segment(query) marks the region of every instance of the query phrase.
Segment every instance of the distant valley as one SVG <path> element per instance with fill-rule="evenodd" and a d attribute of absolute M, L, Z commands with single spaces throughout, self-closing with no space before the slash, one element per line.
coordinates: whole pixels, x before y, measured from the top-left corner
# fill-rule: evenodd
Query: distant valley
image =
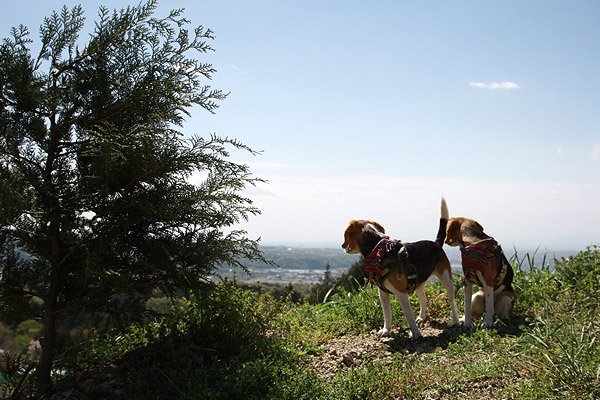
<path fill-rule="evenodd" d="M 280 246 L 262 246 L 261 249 L 267 258 L 275 262 L 279 266 L 275 266 L 257 262 L 246 262 L 242 263 L 250 270 L 250 275 L 239 269 L 235 270 L 230 267 L 221 267 L 218 272 L 221 276 L 230 279 L 234 276 L 238 281 L 288 284 L 300 282 L 305 283 L 316 283 L 322 278 L 329 264 L 332 277 L 338 277 L 348 270 L 352 264 L 360 260 L 360 256 L 347 254 L 340 248 L 325 247 L 321 248 L 316 247 L 312 248 Z M 461 261 L 460 252 L 457 248 L 443 247 L 449 258 L 454 272 L 461 274 Z M 539 267 L 544 259 L 545 251 L 541 249 L 534 250 L 518 251 L 519 260 L 527 254 L 533 258 L 533 264 Z M 552 266 L 554 258 L 566 257 L 579 251 L 569 251 L 555 252 L 547 251 L 545 264 Z M 514 249 L 503 246 L 506 256 L 510 259 L 514 254 Z M 523 263 L 528 266 L 528 262 Z"/>

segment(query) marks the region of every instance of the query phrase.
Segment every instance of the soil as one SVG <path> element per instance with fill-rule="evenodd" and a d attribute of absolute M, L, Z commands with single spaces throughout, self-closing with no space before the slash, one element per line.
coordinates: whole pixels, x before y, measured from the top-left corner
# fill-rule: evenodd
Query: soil
<path fill-rule="evenodd" d="M 319 345 L 323 350 L 321 354 L 311 356 L 307 367 L 317 373 L 321 378 L 326 380 L 330 377 L 340 372 L 345 372 L 352 367 L 356 368 L 375 361 L 381 362 L 384 366 L 391 364 L 394 353 L 408 354 L 419 353 L 428 353 L 445 344 L 442 334 L 448 327 L 441 324 L 425 322 L 419 328 L 423 337 L 415 341 L 409 339 L 405 336 L 398 336 L 398 327 L 393 327 L 391 335 L 386 337 L 380 336 L 376 330 L 358 335 L 338 337 Z"/>

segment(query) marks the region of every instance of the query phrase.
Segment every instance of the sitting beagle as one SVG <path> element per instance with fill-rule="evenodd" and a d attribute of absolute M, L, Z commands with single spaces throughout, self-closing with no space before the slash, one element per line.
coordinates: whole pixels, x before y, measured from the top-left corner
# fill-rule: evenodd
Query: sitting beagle
<path fill-rule="evenodd" d="M 395 240 L 391 240 L 386 236 L 383 226 L 373 220 L 351 220 L 345 230 L 342 248 L 349 254 L 362 254 L 367 268 L 371 275 L 371 280 L 379 286 L 379 296 L 384 316 L 384 326 L 378 333 L 383 336 L 387 335 L 391 329 L 391 302 L 390 295 L 394 294 L 400 304 L 411 331 L 410 338 L 417 339 L 421 337 L 408 297 L 413 291 L 417 293 L 420 305 L 419 321 L 426 319 L 427 303 L 427 298 L 424 291 L 425 284 L 431 275 L 435 275 L 440 279 L 446 290 L 450 301 L 452 314 L 452 325 L 458 325 L 458 313 L 455 301 L 455 296 L 450 263 L 442 247 L 445 238 L 448 213 L 445 201 L 442 197 L 442 214 L 436 242 L 425 240 L 412 243 L 404 243 Z"/>
<path fill-rule="evenodd" d="M 483 227 L 473 219 L 461 217 L 454 217 L 448 222 L 445 243 L 451 246 L 460 246 L 462 258 L 463 276 L 463 284 L 465 288 L 465 307 L 464 326 L 471 327 L 473 317 L 478 318 L 485 312 L 482 327 L 489 328 L 493 326 L 495 315 L 504 320 L 509 320 L 514 304 L 516 296 L 512 287 L 513 271 L 500 246 L 493 238 L 484 233 Z M 483 288 L 471 297 L 473 284 Z"/>

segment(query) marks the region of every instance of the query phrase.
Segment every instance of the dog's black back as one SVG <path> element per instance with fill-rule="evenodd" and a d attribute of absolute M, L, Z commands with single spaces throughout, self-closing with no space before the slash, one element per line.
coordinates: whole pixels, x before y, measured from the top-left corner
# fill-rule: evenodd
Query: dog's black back
<path fill-rule="evenodd" d="M 408 261 L 415 266 L 417 271 L 417 280 L 419 283 L 427 281 L 433 272 L 440 257 L 445 254 L 438 243 L 428 240 L 424 240 L 411 243 L 403 243 L 408 253 Z"/>

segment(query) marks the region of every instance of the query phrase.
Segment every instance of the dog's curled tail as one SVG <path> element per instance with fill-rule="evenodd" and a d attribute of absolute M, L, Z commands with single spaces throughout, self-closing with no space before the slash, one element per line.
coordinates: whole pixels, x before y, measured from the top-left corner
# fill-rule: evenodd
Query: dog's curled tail
<path fill-rule="evenodd" d="M 442 195 L 441 204 L 441 212 L 440 223 L 437 235 L 435 242 L 442 246 L 446 237 L 446 229 L 449 218 L 449 214 L 447 205 L 444 197 Z"/>

